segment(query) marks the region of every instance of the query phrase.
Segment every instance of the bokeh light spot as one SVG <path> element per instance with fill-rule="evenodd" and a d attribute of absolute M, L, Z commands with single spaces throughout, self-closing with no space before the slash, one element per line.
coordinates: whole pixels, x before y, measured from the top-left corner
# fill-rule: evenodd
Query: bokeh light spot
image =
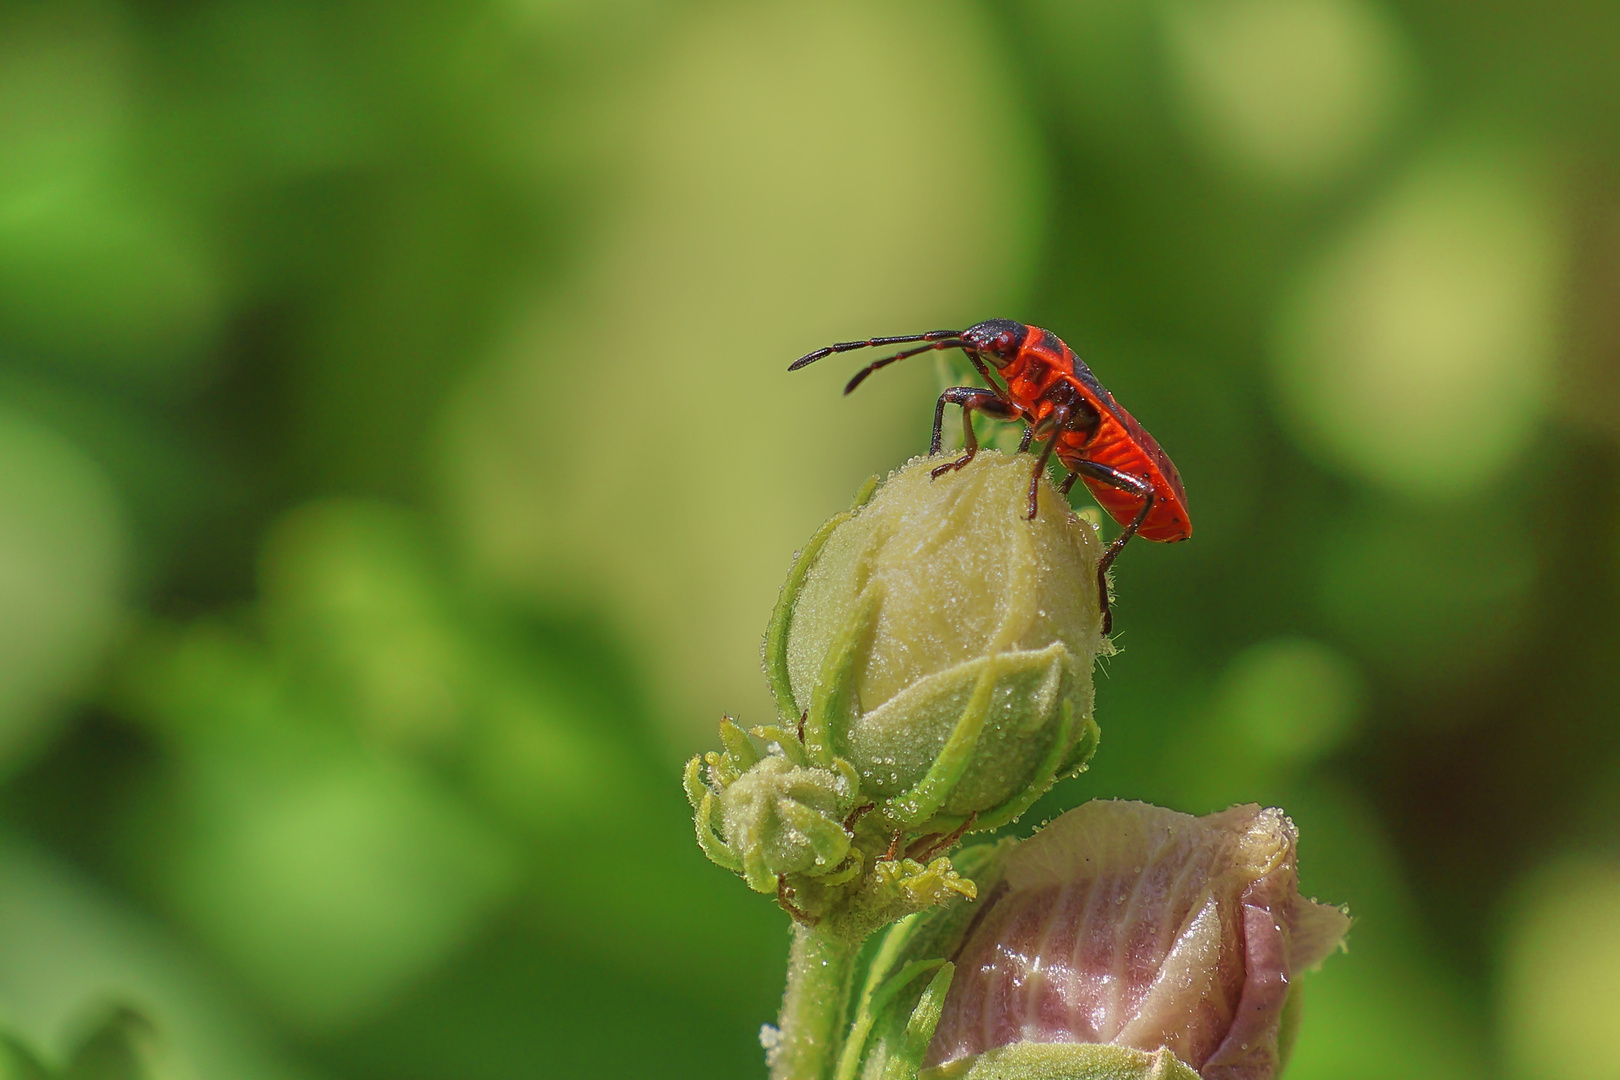
<path fill-rule="evenodd" d="M 466 942 L 478 923 L 515 883 L 514 854 L 490 828 L 407 766 L 355 752 L 340 741 L 304 735 L 292 727 L 233 737 L 192 758 L 190 793 L 196 821 L 193 842 L 179 849 L 167 890 L 188 923 L 287 1021 L 302 1029 L 327 1030 L 352 1024 L 388 1005 L 401 991 Z"/>
<path fill-rule="evenodd" d="M 299 693 L 377 748 L 438 761 L 464 759 L 469 779 L 495 803 L 528 825 L 555 830 L 584 816 L 609 814 L 624 795 L 610 750 L 597 735 L 604 718 L 586 714 L 529 655 L 511 648 L 456 601 L 445 568 L 434 559 L 421 522 L 406 511 L 377 500 L 326 499 L 294 509 L 271 530 L 261 559 L 262 619 Z"/>
<path fill-rule="evenodd" d="M 125 525 L 114 492 L 99 469 L 78 448 L 49 429 L 12 410 L 0 407 L 0 769 L 6 769 L 47 730 L 57 708 L 83 687 L 116 628 L 127 543 Z"/>
<path fill-rule="evenodd" d="M 1452 148 L 1420 163 L 1317 260 L 1279 316 L 1272 375 L 1281 410 L 1300 441 L 1338 468 L 1385 488 L 1417 496 L 1462 496 L 1500 477 L 1535 436 L 1546 408 L 1554 353 L 1564 254 L 1557 210 L 1522 155 Z"/>
<path fill-rule="evenodd" d="M 336 702 L 340 702 L 364 734 L 389 748 L 416 751 L 445 748 L 463 733 L 468 706 L 464 686 L 474 681 L 470 661 L 450 624 L 448 606 L 412 518 L 385 503 L 356 500 L 329 500 L 303 506 L 283 518 L 271 533 L 260 561 L 266 624 L 277 645 L 287 650 Z"/>
<path fill-rule="evenodd" d="M 218 319 L 223 288 L 210 261 L 174 219 L 134 195 L 99 177 L 62 177 L 59 183 L 0 203 L 0 331 L 14 343 L 55 359 L 92 363 L 101 370 L 162 375 L 195 360 Z"/>
<path fill-rule="evenodd" d="M 1333 749 L 1350 735 L 1359 720 L 1366 691 L 1362 677 L 1351 660 L 1324 643 L 1304 638 L 1281 638 L 1251 646 L 1234 659 L 1222 677 L 1218 690 L 1218 712 L 1228 725 L 1264 753 L 1287 763 L 1305 763 Z"/>
<path fill-rule="evenodd" d="M 124 176 L 130 134 L 126 44 L 113 21 L 85 9 L 0 15 L 0 340 L 55 359 L 91 362 L 107 370 L 166 370 L 196 357 L 199 345 L 218 320 L 222 289 L 210 260 L 175 215 L 135 189 Z"/>
<path fill-rule="evenodd" d="M 1267 184 L 1307 187 L 1335 178 L 1361 161 L 1393 123 L 1409 97 L 1412 78 L 1407 46 L 1387 16 L 1376 6 L 1363 0 L 1183 0 L 1166 6 L 1164 18 L 1170 65 L 1182 112 L 1194 135 L 1236 174 Z"/>
<path fill-rule="evenodd" d="M 125 45 L 113 23 L 88 5 L 51 5 L 26 8 L 15 5 L 0 16 L 0 201 L 61 176 L 99 169 L 115 151 L 127 132 L 130 90 L 126 76 Z"/>
<path fill-rule="evenodd" d="M 1620 927 L 1620 861 L 1583 858 L 1543 871 L 1528 885 L 1507 931 L 1501 987 L 1500 1020 L 1511 1080 L 1560 1080 L 1575 1077 L 1591 1080 L 1620 1079 Z"/>

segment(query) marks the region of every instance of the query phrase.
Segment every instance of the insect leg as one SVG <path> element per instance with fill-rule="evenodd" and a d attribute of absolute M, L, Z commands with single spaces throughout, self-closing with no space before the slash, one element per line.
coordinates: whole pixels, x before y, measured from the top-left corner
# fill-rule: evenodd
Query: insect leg
<path fill-rule="evenodd" d="M 1000 391 L 1000 387 L 982 358 L 977 353 L 964 349 L 964 353 L 972 365 L 984 380 L 989 388 Z"/>
<path fill-rule="evenodd" d="M 941 450 L 943 413 L 947 403 L 961 406 L 963 415 L 965 452 L 961 458 L 933 469 L 932 475 L 936 478 L 944 472 L 962 468 L 972 460 L 978 449 L 978 443 L 971 422 L 971 413 L 976 410 L 995 419 L 1008 420 L 1017 418 L 1022 412 L 1001 398 L 995 391 L 978 387 L 952 387 L 941 393 L 937 403 L 930 454 L 937 454 Z"/>
<path fill-rule="evenodd" d="M 1060 404 L 1053 409 L 1038 427 L 1049 428 L 1050 433 L 1038 456 L 1032 472 L 1028 496 L 1028 509 L 1027 520 L 1033 520 L 1038 514 L 1038 496 L 1039 484 L 1070 411 Z M 1035 429 L 1031 429 L 1032 436 Z"/>
<path fill-rule="evenodd" d="M 1060 492 L 1066 497 L 1068 496 L 1079 476 L 1077 472 L 1070 472 L 1061 484 L 1059 488 Z"/>
<path fill-rule="evenodd" d="M 987 389 L 1003 404 L 1007 404 L 1006 391 L 997 382 L 980 356 L 973 352 L 964 349 L 964 353 L 976 370 L 986 382 Z M 930 454 L 937 454 L 940 450 L 942 438 L 942 419 L 945 400 L 943 396 L 936 408 L 931 445 Z M 1012 415 L 1002 415 L 993 408 L 980 407 L 980 411 L 999 419 L 1015 419 L 1019 414 L 1015 408 Z M 976 447 L 976 439 L 970 428 L 966 437 L 966 445 Z M 1028 433 L 1020 447 L 1019 453 L 1028 447 Z M 955 390 L 970 390 L 975 388 L 951 388 Z M 964 417 L 965 424 L 968 418 Z"/>
<path fill-rule="evenodd" d="M 1099 561 L 1097 574 L 1100 606 L 1103 620 L 1102 630 L 1105 635 L 1111 632 L 1112 620 L 1106 577 L 1107 571 L 1124 546 L 1136 533 L 1155 504 L 1155 496 L 1152 486 L 1146 481 L 1136 476 L 1094 461 L 1078 460 L 1070 465 L 1076 475 L 1083 475 L 1144 499 L 1143 506 L 1132 521 L 1123 528 Z"/>
<path fill-rule="evenodd" d="M 1032 441 L 1034 433 L 1034 426 L 1026 425 L 1024 429 L 1018 449 L 1017 453 L 1023 453 L 1027 451 Z"/>

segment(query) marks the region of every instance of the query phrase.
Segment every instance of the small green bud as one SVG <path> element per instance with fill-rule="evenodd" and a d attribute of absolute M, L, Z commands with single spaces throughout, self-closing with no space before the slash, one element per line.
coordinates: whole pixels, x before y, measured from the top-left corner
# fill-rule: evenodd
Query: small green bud
<path fill-rule="evenodd" d="M 1031 459 L 986 451 L 962 470 L 930 476 L 942 459 L 916 459 L 890 477 L 869 502 L 827 524 L 801 555 L 785 587 L 766 644 L 767 669 L 782 717 L 805 720 L 805 750 L 814 763 L 844 758 L 859 772 L 861 790 L 891 827 L 914 833 L 947 832 L 968 821 L 985 829 L 1013 820 L 1058 779 L 1081 769 L 1097 745 L 1091 674 L 1094 658 L 1112 650 L 1102 633 L 1095 570 L 1103 549 L 1095 528 L 1078 517 L 1043 478 L 1037 518 L 1025 520 Z"/>
<path fill-rule="evenodd" d="M 851 812 L 856 789 L 851 777 L 829 770 L 795 765 L 783 757 L 771 756 L 758 761 L 721 794 L 720 832 L 727 845 L 740 857 L 747 882 L 758 892 L 775 892 L 778 877 L 789 873 L 828 872 L 839 866 L 849 851 L 851 838 L 840 822 Z"/>
<path fill-rule="evenodd" d="M 844 823 L 854 811 L 859 790 L 858 779 L 848 763 L 835 759 L 828 768 L 808 765 L 797 739 L 775 728 L 755 728 L 752 737 L 768 744 L 763 755 L 748 734 L 728 718 L 721 720 L 720 735 L 726 751 L 693 757 L 686 768 L 685 787 L 695 813 L 699 843 L 714 862 L 740 873 L 752 889 L 765 893 L 779 893 L 785 875 L 808 875 L 842 883 L 860 869 L 860 856 L 849 857 L 853 833 Z"/>

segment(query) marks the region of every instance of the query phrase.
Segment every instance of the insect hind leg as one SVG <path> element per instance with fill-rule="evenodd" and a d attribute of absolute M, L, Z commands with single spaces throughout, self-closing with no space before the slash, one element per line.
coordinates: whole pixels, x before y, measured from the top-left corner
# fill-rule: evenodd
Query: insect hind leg
<path fill-rule="evenodd" d="M 1155 504 L 1156 496 L 1151 484 L 1137 476 L 1094 461 L 1078 460 L 1069 465 L 1073 474 L 1088 477 L 1144 499 L 1143 505 L 1133 520 L 1124 526 L 1098 562 L 1097 577 L 1099 604 L 1102 616 L 1102 631 L 1105 636 L 1112 631 L 1112 615 L 1106 576 L 1110 567 L 1128 541 L 1136 534 Z M 1067 492 L 1072 475 L 1063 490 Z"/>

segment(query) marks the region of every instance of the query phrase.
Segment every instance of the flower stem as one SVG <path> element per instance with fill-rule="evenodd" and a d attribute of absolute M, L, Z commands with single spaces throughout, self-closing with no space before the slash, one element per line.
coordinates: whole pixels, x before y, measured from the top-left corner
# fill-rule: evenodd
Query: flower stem
<path fill-rule="evenodd" d="M 839 939 L 814 928 L 795 923 L 789 962 L 787 985 L 779 1020 L 780 1038 L 770 1058 L 770 1080 L 824 1080 L 831 1077 L 839 1052 L 860 944 Z"/>

